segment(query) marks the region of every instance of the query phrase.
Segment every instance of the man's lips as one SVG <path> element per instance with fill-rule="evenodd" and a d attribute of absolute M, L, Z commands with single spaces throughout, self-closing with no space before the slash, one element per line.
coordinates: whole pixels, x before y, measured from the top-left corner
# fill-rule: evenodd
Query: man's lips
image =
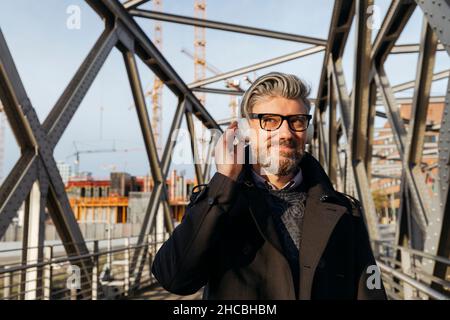
<path fill-rule="evenodd" d="M 274 148 L 279 150 L 282 151 L 289 151 L 294 150 L 294 147 L 287 146 L 281 145 L 282 146 L 278 145 L 271 145 L 270 148 Z"/>

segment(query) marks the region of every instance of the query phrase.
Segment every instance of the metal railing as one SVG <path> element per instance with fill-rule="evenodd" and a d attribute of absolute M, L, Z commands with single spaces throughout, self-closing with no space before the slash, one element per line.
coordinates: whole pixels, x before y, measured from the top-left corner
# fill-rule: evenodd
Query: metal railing
<path fill-rule="evenodd" d="M 373 241 L 377 263 L 380 269 L 382 278 L 389 298 L 397 300 L 403 299 L 412 300 L 424 300 L 428 299 L 443 300 L 450 300 L 450 282 L 445 279 L 438 278 L 424 271 L 422 267 L 425 259 L 431 260 L 445 265 L 450 266 L 450 260 L 444 257 L 436 256 L 417 250 L 397 245 L 384 241 Z M 436 290 L 435 287 L 441 287 Z M 400 261 L 397 257 L 401 257 Z"/>
<path fill-rule="evenodd" d="M 5 300 L 85 300 L 118 299 L 128 298 L 138 291 L 157 283 L 151 273 L 151 265 L 155 254 L 163 241 L 156 241 L 157 237 L 151 234 L 142 245 L 137 245 L 137 237 L 114 239 L 116 245 L 110 249 L 100 250 L 99 240 L 90 241 L 92 248 L 88 254 L 77 256 L 56 255 L 56 248 L 65 246 L 65 244 L 46 245 L 43 249 L 44 255 L 41 261 L 34 261 L 23 264 L 19 262 L 0 266 L 0 299 Z M 140 256 L 144 267 L 139 277 L 131 273 L 131 257 L 138 250 L 144 253 Z M 81 273 L 77 264 L 84 260 L 89 260 L 93 266 L 88 275 L 89 280 Z M 18 249 L 0 250 L 0 259 L 5 253 L 10 253 Z"/>
<path fill-rule="evenodd" d="M 63 250 L 63 243 L 43 246 L 44 257 L 40 261 L 28 261 L 27 265 L 17 261 L 0 267 L 0 300 L 80 300 L 125 299 L 131 297 L 136 292 L 149 287 L 157 282 L 151 274 L 151 266 L 153 258 L 159 247 L 166 240 L 156 241 L 157 236 L 148 236 L 144 244 L 136 245 L 137 238 L 123 238 L 113 239 L 115 243 L 110 249 L 102 250 L 100 244 L 101 240 L 95 240 L 87 242 L 91 250 L 89 254 L 78 256 L 66 256 Z M 450 300 L 450 282 L 443 279 L 437 279 L 423 271 L 421 267 L 421 259 L 430 259 L 450 266 L 450 259 L 431 255 L 420 251 L 395 245 L 381 241 L 374 241 L 375 254 L 385 288 L 390 299 L 427 299 Z M 144 267 L 139 278 L 130 272 L 131 257 L 138 249 L 145 253 L 141 256 Z M 94 265 L 89 274 L 90 280 L 83 277 L 75 263 L 88 259 Z M 408 254 L 413 260 L 412 267 L 405 270 L 400 262 L 396 257 L 398 253 Z M 0 258 L 15 251 L 21 251 L 21 249 L 0 250 Z M 431 282 L 437 283 L 444 288 L 444 292 L 438 291 L 430 286 Z M 409 290 L 412 294 L 405 294 Z"/>

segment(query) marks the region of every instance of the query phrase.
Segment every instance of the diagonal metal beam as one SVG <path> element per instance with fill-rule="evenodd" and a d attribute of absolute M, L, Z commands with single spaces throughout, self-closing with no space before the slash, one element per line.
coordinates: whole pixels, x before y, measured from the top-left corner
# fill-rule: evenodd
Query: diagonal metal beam
<path fill-rule="evenodd" d="M 162 200 L 167 201 L 168 197 L 161 165 L 157 153 L 156 145 L 150 121 L 139 75 L 135 58 L 134 53 L 127 50 L 124 53 L 124 59 L 130 83 L 142 133 L 152 175 L 155 185 L 161 185 L 164 195 Z M 138 246 L 142 243 L 146 234 L 148 233 L 148 227 L 145 223 L 141 229 L 138 241 Z M 134 254 L 133 265 L 142 259 L 137 259 L 140 255 L 140 249 Z M 157 208 L 161 202 L 161 199 L 151 199 L 158 204 Z M 170 217 L 172 216 L 171 212 L 165 212 L 165 217 Z M 163 206 L 163 210 L 170 210 L 170 206 Z M 148 208 L 152 208 L 152 203 L 149 203 Z M 138 279 L 140 275 L 140 271 L 137 277 Z M 136 280 L 138 284 L 139 279 Z M 132 267 L 131 271 L 134 271 Z"/>
<path fill-rule="evenodd" d="M 246 34 L 277 39 L 297 42 L 318 45 L 322 46 L 326 45 L 327 40 L 287 33 L 274 31 L 246 26 L 214 21 L 166 13 L 155 11 L 137 9 L 129 10 L 130 14 L 138 17 L 152 19 L 162 21 L 195 26 L 200 27 L 233 32 Z"/>
<path fill-rule="evenodd" d="M 124 8 L 128 9 L 126 10 L 134 9 L 141 5 L 150 1 L 151 0 L 127 0 L 127 1 L 123 3 Z"/>
<path fill-rule="evenodd" d="M 361 200 L 365 210 L 365 217 L 371 237 L 379 238 L 379 231 L 377 225 L 377 220 L 375 206 L 370 192 L 370 188 L 367 170 L 366 170 L 364 161 L 359 161 L 356 166 L 353 163 L 346 166 L 349 171 L 347 178 L 354 184 L 358 198 Z M 349 141 L 351 133 L 351 112 L 350 107 L 351 103 L 347 91 L 342 64 L 342 59 L 337 59 L 335 62 L 334 59 L 329 59 L 329 66 L 333 79 L 332 83 L 337 99 L 342 121 L 341 122 L 343 128 L 342 132 L 346 140 Z M 351 150 L 350 145 L 348 142 L 344 147 L 346 151 L 346 163 L 351 161 Z M 346 192 L 350 192 L 350 190 L 345 190 Z"/>
<path fill-rule="evenodd" d="M 327 76 L 328 60 L 331 55 L 334 59 L 338 59 L 342 57 L 345 46 L 350 30 L 354 14 L 354 0 L 335 0 L 328 36 L 328 40 L 322 68 L 316 104 L 317 109 L 323 109 L 326 102 L 326 97 L 328 90 Z"/>
<path fill-rule="evenodd" d="M 242 96 L 244 92 L 245 91 L 238 90 L 240 91 L 234 90 L 223 89 L 215 88 L 210 88 L 196 87 L 198 88 L 193 88 L 192 91 L 195 92 L 209 93 L 216 94 L 228 95 L 237 96 Z"/>
<path fill-rule="evenodd" d="M 5 180 L 3 182 L 0 188 L 0 238 L 3 237 L 12 221 L 17 214 L 17 212 L 29 193 L 34 182 L 37 178 L 37 154 L 32 151 L 24 151 Z"/>
<path fill-rule="evenodd" d="M 161 162 L 161 167 L 163 175 L 163 183 L 156 181 L 152 192 L 150 196 L 149 202 L 138 239 L 138 243 L 142 242 L 145 238 L 145 236 L 151 232 L 154 225 L 155 218 L 161 201 L 166 202 L 168 198 L 163 190 L 165 189 L 165 181 L 168 174 L 172 154 L 177 140 L 177 136 L 169 136 L 163 154 Z M 139 247 L 134 255 L 130 269 L 131 273 L 136 275 L 135 284 L 136 287 L 139 283 L 143 268 L 143 257 L 145 254 Z M 170 132 L 175 135 L 180 128 L 183 114 L 188 108 L 188 101 L 184 99 L 179 101 L 172 123 Z M 173 232 L 173 226 L 169 226 L 169 232 Z"/>
<path fill-rule="evenodd" d="M 85 0 L 102 18 L 115 17 L 116 21 L 120 21 L 127 33 L 132 35 L 136 53 L 140 58 L 171 91 L 179 98 L 186 98 L 190 103 L 188 106 L 198 119 L 203 122 L 204 126 L 210 129 L 216 129 L 221 130 L 213 118 L 191 91 L 161 53 L 151 41 L 142 29 L 118 0 Z"/>
<path fill-rule="evenodd" d="M 275 65 L 296 59 L 320 52 L 325 50 L 325 47 L 321 46 L 316 46 L 298 51 L 285 55 L 268 60 L 255 64 L 224 73 L 208 78 L 192 83 L 188 85 L 190 89 L 193 89 L 223 80 L 235 77 L 243 74 L 252 72 L 257 70 Z"/>
<path fill-rule="evenodd" d="M 353 82 L 353 87 L 351 99 L 351 134 L 350 139 L 353 163 L 361 161 L 365 159 L 368 142 L 366 137 L 367 133 L 369 117 L 369 70 L 370 66 L 371 36 L 371 30 L 367 25 L 367 9 L 370 5 L 374 5 L 372 0 L 356 0 L 356 22 L 355 31 L 356 35 L 355 44 L 355 64 Z"/>
<path fill-rule="evenodd" d="M 393 0 L 386 14 L 380 29 L 374 41 L 371 56 L 371 61 L 378 65 L 382 65 L 393 48 L 397 40 L 416 7 L 415 1 Z"/>
<path fill-rule="evenodd" d="M 400 45 L 396 45 L 391 49 L 390 54 L 394 54 L 413 53 L 418 53 L 420 50 L 420 44 L 402 44 Z M 443 45 L 439 43 L 438 42 L 437 51 L 444 51 L 445 49 Z"/>
<path fill-rule="evenodd" d="M 371 181 L 372 177 L 372 165 L 373 147 L 374 133 L 375 129 L 376 105 L 376 95 L 377 91 L 376 87 L 376 83 L 372 80 L 369 84 L 369 91 L 368 104 L 369 102 L 368 111 L 368 119 L 366 135 L 368 143 L 367 145 L 365 159 L 364 158 L 367 175 L 368 181 Z"/>
<path fill-rule="evenodd" d="M 412 169 L 421 162 L 425 131 L 427 114 L 435 61 L 437 42 L 437 37 L 424 18 L 423 26 L 421 46 L 417 65 L 416 80 L 409 127 L 405 153 L 406 160 Z"/>
<path fill-rule="evenodd" d="M 431 96 L 429 102 L 431 104 L 437 104 L 435 103 L 441 104 L 445 103 L 445 96 Z M 409 104 L 411 105 L 413 101 L 413 97 L 397 97 L 396 100 L 399 104 Z M 377 100 L 376 103 L 377 106 L 381 106 L 383 104 L 381 100 Z M 377 112 L 376 116 L 379 116 L 378 111 Z M 407 122 L 406 119 L 404 119 L 405 123 Z M 430 129 L 432 128 L 428 128 L 426 129 Z"/>
<path fill-rule="evenodd" d="M 329 68 L 332 75 L 333 82 L 335 91 L 339 102 L 340 112 L 342 120 L 342 124 L 344 128 L 344 133 L 348 139 L 351 122 L 351 112 L 350 107 L 351 103 L 347 92 L 347 88 L 345 82 L 345 77 L 343 71 L 342 60 L 341 58 L 336 60 L 331 58 L 329 61 Z"/>
<path fill-rule="evenodd" d="M 399 92 L 414 88 L 416 84 L 416 80 L 406 82 L 402 83 L 392 86 L 392 92 L 396 93 Z M 436 81 L 448 78 L 450 75 L 450 69 L 448 69 L 436 73 L 432 75 L 432 81 Z"/>
<path fill-rule="evenodd" d="M 141 81 L 139 75 L 135 58 L 134 57 L 134 53 L 128 51 L 124 53 L 124 59 L 128 75 L 137 112 L 145 146 L 152 175 L 156 181 L 161 182 L 163 181 L 163 176 L 161 172 L 161 166 L 156 151 L 156 142 L 155 142 L 148 113 L 144 95 L 142 91 Z"/>
<path fill-rule="evenodd" d="M 324 114 L 324 112 L 318 112 L 317 115 L 317 121 L 318 125 L 317 127 L 319 143 L 319 155 L 318 159 L 320 164 L 326 169 L 328 169 L 327 162 L 328 164 L 329 153 L 328 155 L 329 150 L 328 145 L 329 145 L 328 140 L 327 142 L 328 137 L 325 133 Z"/>
<path fill-rule="evenodd" d="M 401 116 L 394 96 L 388 79 L 383 67 L 379 67 L 375 72 L 375 77 L 378 88 L 383 101 L 386 108 L 388 119 L 391 119 L 391 126 L 394 133 L 398 141 L 399 151 L 400 154 L 404 154 L 405 146 L 405 142 L 406 132 L 405 125 Z"/>
<path fill-rule="evenodd" d="M 163 177 L 163 183 L 156 181 L 152 192 L 150 196 L 149 202 L 138 239 L 138 243 L 142 242 L 147 234 L 149 234 L 152 230 L 159 205 L 162 199 L 165 203 L 168 198 L 163 190 L 165 189 L 165 181 L 169 171 L 171 156 L 177 140 L 177 136 L 173 136 L 169 136 L 163 154 L 161 162 L 161 166 Z M 142 256 L 146 254 L 139 247 L 134 255 L 130 269 L 131 273 L 136 275 L 135 284 L 136 287 L 139 283 L 140 278 L 143 268 L 143 260 Z M 177 133 L 180 128 L 183 114 L 188 108 L 187 104 L 190 103 L 185 99 L 179 101 L 172 123 L 170 132 L 174 135 Z M 173 232 L 173 226 L 169 228 L 169 232 Z"/>
<path fill-rule="evenodd" d="M 191 149 L 193 160 L 196 176 L 198 185 L 199 184 L 203 184 L 204 182 L 203 178 L 203 174 L 200 161 L 199 156 L 198 144 L 195 129 L 195 127 L 192 115 L 190 113 L 186 112 L 185 117 L 186 115 L 186 121 L 188 129 L 190 135 Z"/>
<path fill-rule="evenodd" d="M 215 146 L 213 142 L 215 141 L 213 135 L 211 135 L 211 139 L 208 145 L 208 148 L 206 157 L 206 161 L 204 166 L 203 175 L 203 181 L 209 181 L 210 179 L 211 167 L 211 163 L 214 150 L 214 146 Z"/>
<path fill-rule="evenodd" d="M 106 29 L 99 38 L 90 52 L 58 100 L 55 105 L 46 118 L 43 124 L 44 129 L 49 137 L 49 143 L 54 148 L 61 137 L 90 87 L 99 71 L 110 53 L 118 41 L 117 28 L 111 29 Z"/>
<path fill-rule="evenodd" d="M 375 76 L 375 80 L 383 98 L 387 113 L 388 119 L 394 134 L 394 138 L 402 162 L 405 162 L 405 158 L 406 130 L 403 122 L 400 116 L 399 110 L 394 97 L 383 67 L 379 67 L 379 69 L 374 72 Z M 404 166 L 406 181 L 411 192 L 412 198 L 414 205 L 418 212 L 417 222 L 422 231 L 425 231 L 428 223 L 427 213 L 428 209 L 424 200 L 426 195 L 422 195 L 418 185 L 413 176 L 409 166 Z"/>
<path fill-rule="evenodd" d="M 4 111 L 7 117 L 15 137 L 19 145 L 23 149 L 34 149 L 35 143 L 35 138 L 26 122 L 23 119 L 27 117 L 27 113 L 30 112 L 30 103 L 18 72 L 16 68 L 5 39 L 0 28 L 0 97 L 4 106 Z"/>
<path fill-rule="evenodd" d="M 338 140 L 336 118 L 336 100 L 333 88 L 333 81 L 332 76 L 330 71 L 329 73 L 328 80 L 329 86 L 328 101 L 328 175 L 332 183 L 337 187 L 337 172 L 338 156 L 338 152 L 337 148 Z"/>

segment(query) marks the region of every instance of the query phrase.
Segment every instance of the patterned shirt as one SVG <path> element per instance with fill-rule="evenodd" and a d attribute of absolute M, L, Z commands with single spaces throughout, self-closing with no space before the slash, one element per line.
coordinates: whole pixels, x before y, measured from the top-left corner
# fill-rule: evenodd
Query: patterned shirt
<path fill-rule="evenodd" d="M 286 257 L 290 266 L 296 293 L 298 296 L 299 284 L 299 254 L 301 239 L 301 234 L 303 218 L 305 210 L 307 194 L 306 185 L 303 180 L 301 169 L 283 188 L 278 189 L 261 176 L 252 170 L 255 185 L 260 188 L 265 194 L 269 204 L 272 218 Z"/>

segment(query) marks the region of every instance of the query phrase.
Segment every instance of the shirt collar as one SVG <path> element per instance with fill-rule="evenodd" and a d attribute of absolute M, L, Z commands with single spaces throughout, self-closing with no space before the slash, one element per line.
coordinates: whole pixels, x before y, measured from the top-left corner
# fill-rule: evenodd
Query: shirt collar
<path fill-rule="evenodd" d="M 253 178 L 256 186 L 260 188 L 265 188 L 273 190 L 277 190 L 279 189 L 259 174 L 252 168 L 251 169 L 252 176 Z M 301 184 L 303 180 L 302 169 L 301 171 L 300 167 L 296 175 L 288 182 L 281 188 L 279 190 L 288 190 Z"/>

